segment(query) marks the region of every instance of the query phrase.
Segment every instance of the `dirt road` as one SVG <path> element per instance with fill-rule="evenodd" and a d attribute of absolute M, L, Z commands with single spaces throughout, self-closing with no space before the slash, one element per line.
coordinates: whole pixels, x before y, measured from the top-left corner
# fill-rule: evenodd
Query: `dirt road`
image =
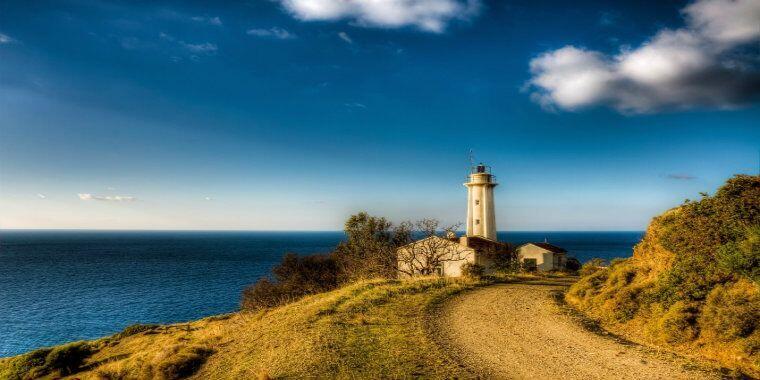
<path fill-rule="evenodd" d="M 443 305 L 433 319 L 432 326 L 440 343 L 448 348 L 454 358 L 483 378 L 512 379 L 712 379 L 720 376 L 697 369 L 686 360 L 592 332 L 585 328 L 574 318 L 560 307 L 552 296 L 568 285 L 559 279 L 529 283 L 494 285 L 457 296 Z"/>

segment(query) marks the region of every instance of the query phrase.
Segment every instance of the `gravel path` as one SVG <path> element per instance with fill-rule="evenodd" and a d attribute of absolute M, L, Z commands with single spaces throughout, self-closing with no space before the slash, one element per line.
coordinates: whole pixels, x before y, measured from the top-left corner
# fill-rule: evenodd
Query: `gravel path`
<path fill-rule="evenodd" d="M 715 374 L 698 370 L 687 361 L 669 354 L 661 354 L 641 346 L 624 342 L 589 331 L 568 313 L 563 311 L 552 296 L 568 285 L 560 279 L 529 283 L 496 285 L 469 292 L 451 299 L 434 316 L 432 326 L 439 341 L 448 348 L 452 356 L 480 377 L 504 379 L 704 379 L 721 378 Z"/>

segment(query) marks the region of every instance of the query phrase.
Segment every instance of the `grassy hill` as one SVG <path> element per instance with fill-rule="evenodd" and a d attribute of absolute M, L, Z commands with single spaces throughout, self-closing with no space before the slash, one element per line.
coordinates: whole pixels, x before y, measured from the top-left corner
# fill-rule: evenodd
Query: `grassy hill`
<path fill-rule="evenodd" d="M 434 342 L 427 329 L 426 310 L 452 294 L 480 285 L 478 281 L 424 278 L 410 281 L 382 280 L 364 281 L 326 293 L 310 296 L 285 306 L 253 313 L 237 313 L 212 317 L 189 323 L 160 326 L 133 326 L 118 334 L 97 340 L 41 349 L 16 357 L 0 360 L 0 379 L 53 378 L 65 377 L 87 379 L 173 379 L 186 377 L 223 379 L 296 377 L 345 378 L 432 377 L 468 377 Z"/>
<path fill-rule="evenodd" d="M 586 275 L 569 289 L 565 300 L 588 315 L 600 321 L 604 327 L 633 340 L 715 360 L 728 367 L 760 378 L 760 176 L 737 176 L 731 179 L 712 196 L 703 195 L 702 200 L 690 201 L 653 219 L 643 239 L 635 248 L 632 259 L 614 261 L 608 269 L 584 268 Z"/>

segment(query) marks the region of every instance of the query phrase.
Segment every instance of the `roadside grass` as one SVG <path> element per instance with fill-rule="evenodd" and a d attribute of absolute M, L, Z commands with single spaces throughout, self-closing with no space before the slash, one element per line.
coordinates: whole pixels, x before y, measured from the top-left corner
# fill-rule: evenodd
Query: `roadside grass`
<path fill-rule="evenodd" d="M 169 379 L 192 378 L 204 379 L 277 378 L 405 378 L 413 377 L 444 378 L 468 378 L 472 376 L 451 359 L 430 335 L 427 318 L 429 309 L 456 293 L 509 279 L 503 276 L 498 278 L 472 279 L 452 279 L 432 277 L 403 280 L 365 280 L 328 292 L 310 296 L 280 307 L 253 312 L 242 312 L 210 317 L 193 322 L 170 325 L 132 325 L 120 333 L 93 341 L 76 343 L 87 350 L 72 350 L 66 345 L 42 349 L 18 356 L 0 360 L 0 379 L 63 378 L 96 379 Z M 45 364 L 50 353 L 71 351 L 71 361 L 61 360 L 55 365 Z"/>

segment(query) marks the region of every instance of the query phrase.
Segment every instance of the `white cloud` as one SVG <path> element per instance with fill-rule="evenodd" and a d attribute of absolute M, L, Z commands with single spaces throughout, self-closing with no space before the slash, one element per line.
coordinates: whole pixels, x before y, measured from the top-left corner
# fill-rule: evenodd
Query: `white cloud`
<path fill-rule="evenodd" d="M 330 21 L 346 19 L 350 20 L 357 25 L 367 27 L 396 28 L 411 26 L 424 31 L 438 33 L 443 32 L 451 20 L 466 20 L 479 13 L 480 7 L 480 0 L 279 0 L 285 9 L 295 17 L 305 21 Z"/>
<path fill-rule="evenodd" d="M 280 39 L 283 40 L 288 39 L 292 39 L 296 38 L 296 35 L 284 29 L 277 27 L 273 27 L 269 29 L 249 29 L 246 33 L 253 36 L 260 37 Z"/>
<path fill-rule="evenodd" d="M 100 201 L 130 202 L 138 199 L 131 196 L 122 196 L 118 195 L 110 196 L 99 196 L 87 193 L 79 193 L 78 196 L 80 200 L 87 201 L 93 200 Z"/>
<path fill-rule="evenodd" d="M 208 201 L 212 201 L 213 199 L 212 197 L 208 196 L 207 196 L 203 198 L 205 199 L 204 200 Z"/>
<path fill-rule="evenodd" d="M 339 32 L 338 34 L 339 38 L 346 42 L 346 43 L 353 44 L 353 41 L 351 37 L 345 32 Z"/>
<path fill-rule="evenodd" d="M 41 199 L 46 199 L 47 197 L 46 195 L 39 193 L 38 192 L 37 197 Z"/>
<path fill-rule="evenodd" d="M 610 56 L 596 51 L 570 46 L 547 52 L 531 60 L 530 65 L 532 77 L 528 84 L 532 92 L 531 97 L 544 107 L 571 110 L 597 105 L 607 105 L 625 113 L 645 113 L 701 106 L 731 108 L 750 102 L 760 94 L 760 75 L 757 56 L 741 53 L 745 45 L 760 40 L 760 2 L 753 0 L 700 0 L 683 9 L 687 19 L 687 27 L 675 30 L 664 29 L 636 49 L 622 47 L 617 54 Z"/>
<path fill-rule="evenodd" d="M 15 40 L 9 36 L 3 33 L 0 33 L 0 45 L 7 44 L 14 42 Z"/>
<path fill-rule="evenodd" d="M 729 44 L 737 44 L 749 42 L 756 40 L 760 37 L 760 3 L 756 0 L 704 0 L 695 2 L 685 7 L 683 11 L 687 18 L 690 28 L 697 31 L 704 36 L 714 41 Z"/>
<path fill-rule="evenodd" d="M 212 25 L 219 26 L 223 25 L 222 21 L 221 20 L 218 16 L 216 17 L 208 17 L 194 16 L 196 17 L 191 17 L 191 20 L 198 22 L 207 24 Z"/>
<path fill-rule="evenodd" d="M 181 41 L 179 44 L 189 51 L 194 53 L 198 53 L 211 54 L 218 50 L 217 45 L 209 42 L 194 44 Z"/>

